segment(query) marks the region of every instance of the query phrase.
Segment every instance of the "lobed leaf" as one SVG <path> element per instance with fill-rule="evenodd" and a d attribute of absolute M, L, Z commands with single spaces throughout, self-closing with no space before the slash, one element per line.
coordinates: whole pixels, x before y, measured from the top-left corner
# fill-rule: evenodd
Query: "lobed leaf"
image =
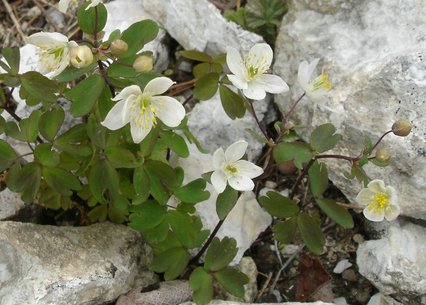
<path fill-rule="evenodd" d="M 296 233 L 297 227 L 297 217 L 292 217 L 282 222 L 280 222 L 276 224 L 272 227 L 272 230 L 274 234 L 274 238 L 278 241 L 285 244 L 290 244 L 293 240 Z"/>
<path fill-rule="evenodd" d="M 233 208 L 235 205 L 238 199 L 238 192 L 234 189 L 228 185 L 227 185 L 224 191 L 218 195 L 216 202 L 216 211 L 219 218 L 221 220 L 225 219 L 226 217 Z"/>
<path fill-rule="evenodd" d="M 297 220 L 298 228 L 300 232 L 302 238 L 309 250 L 315 254 L 319 255 L 323 253 L 323 249 L 325 244 L 325 239 L 320 227 L 318 218 L 316 219 L 309 215 L 304 213 L 298 214 Z"/>
<path fill-rule="evenodd" d="M 337 143 L 341 140 L 342 136 L 339 134 L 333 134 L 337 131 L 333 124 L 327 123 L 317 127 L 312 133 L 310 139 L 310 143 L 312 148 L 316 151 L 320 153 L 324 152 L 333 148 L 334 148 Z"/>
<path fill-rule="evenodd" d="M 217 91 L 218 87 L 219 78 L 219 74 L 215 72 L 212 72 L 204 75 L 196 81 L 193 93 L 194 97 L 200 100 L 207 100 L 213 97 Z"/>
<path fill-rule="evenodd" d="M 166 281 L 175 279 L 176 278 L 183 273 L 188 263 L 189 259 L 189 255 L 186 250 L 180 247 L 173 247 L 175 248 L 170 248 L 156 256 L 151 264 L 151 268 L 156 272 L 165 272 L 164 277 Z"/>
<path fill-rule="evenodd" d="M 79 9 L 77 13 L 77 18 L 78 24 L 80 28 L 84 33 L 91 34 L 95 34 L 101 32 L 105 26 L 107 21 L 108 13 L 105 6 L 100 2 L 96 7 L 92 7 L 88 9 L 86 9 L 90 2 L 85 2 Z"/>
<path fill-rule="evenodd" d="M 232 91 L 231 89 L 224 85 L 220 85 L 219 91 L 220 93 L 220 97 L 223 108 L 227 115 L 232 119 L 240 118 L 244 117 L 246 109 L 245 106 L 243 98 L 238 94 Z"/>
<path fill-rule="evenodd" d="M 214 273 L 214 276 L 223 288 L 230 293 L 238 297 L 243 298 L 245 293 L 244 285 L 248 283 L 249 281 L 248 277 L 243 273 L 235 269 L 227 267 L 219 271 Z"/>
<path fill-rule="evenodd" d="M 285 218 L 295 216 L 300 211 L 295 201 L 288 198 L 276 192 L 269 191 L 266 195 L 259 198 L 259 201 L 263 208 L 271 215 L 280 218 Z"/>
<path fill-rule="evenodd" d="M 310 188 L 312 193 L 315 198 L 321 198 L 323 193 L 327 189 L 328 185 L 328 173 L 326 165 L 324 163 L 320 163 L 317 161 L 315 161 L 310 168 L 308 172 L 309 178 L 309 182 Z"/>
<path fill-rule="evenodd" d="M 183 202 L 190 203 L 196 203 L 207 200 L 210 196 L 209 192 L 205 190 L 206 185 L 206 181 L 204 179 L 200 178 L 195 180 L 194 180 L 187 184 L 179 188 L 174 191 L 174 195 L 180 200 Z"/>
<path fill-rule="evenodd" d="M 236 255 L 238 250 L 236 240 L 229 237 L 225 237 L 220 241 L 216 236 L 212 241 L 207 251 L 205 258 L 204 268 L 209 271 L 214 272 L 222 269 L 226 267 L 233 260 Z"/>
<path fill-rule="evenodd" d="M 319 198 L 315 198 L 318 205 L 322 210 L 325 214 L 338 224 L 345 228 L 350 229 L 348 228 L 353 228 L 354 224 L 353 219 L 351 215 L 348 211 L 348 210 L 341 206 L 340 206 L 334 201 L 330 199 Z"/>
<path fill-rule="evenodd" d="M 201 267 L 197 267 L 191 274 L 189 278 L 189 284 L 193 291 L 193 299 L 197 305 L 204 305 L 209 303 L 213 296 L 213 280 L 212 276 L 208 273 Z"/>
<path fill-rule="evenodd" d="M 308 162 L 313 156 L 313 154 L 310 149 L 309 145 L 299 142 L 295 142 L 287 143 L 283 142 L 275 146 L 273 150 L 273 154 L 274 158 L 277 163 L 281 163 L 287 161 L 293 160 L 297 168 L 302 169 L 304 163 Z"/>

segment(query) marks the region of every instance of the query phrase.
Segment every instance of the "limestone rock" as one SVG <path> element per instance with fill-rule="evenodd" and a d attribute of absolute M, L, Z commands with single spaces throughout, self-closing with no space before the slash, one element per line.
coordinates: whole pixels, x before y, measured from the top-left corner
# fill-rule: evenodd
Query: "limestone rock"
<path fill-rule="evenodd" d="M 378 293 L 373 296 L 372 296 L 367 305 L 402 305 L 402 304 L 392 299 L 391 297 L 386 296 L 382 295 L 384 294 Z"/>
<path fill-rule="evenodd" d="M 44 226 L 6 221 L 0 223 L 0 299 L 2 305 L 45 305 L 49 304 L 62 305 L 77 305 L 81 304 L 96 305 L 113 300 L 133 287 L 135 280 L 139 280 L 147 285 L 152 284 L 155 276 L 148 269 L 152 256 L 151 250 L 144 245 L 138 233 L 124 226 L 108 223 L 98 224 L 86 227 L 62 227 Z"/>
<path fill-rule="evenodd" d="M 409 223 L 401 222 L 393 222 L 388 229 L 386 236 L 381 239 L 367 241 L 360 245 L 357 251 L 357 263 L 360 273 L 369 280 L 385 295 L 394 294 L 407 299 L 407 303 L 412 304 L 420 304 L 418 298 L 426 295 L 426 254 L 426 228 Z"/>
<path fill-rule="evenodd" d="M 315 58 L 322 58 L 317 69 L 318 74 L 323 67 L 330 76 L 333 86 L 328 96 L 319 102 L 314 102 L 304 98 L 298 107 L 293 118 L 296 123 L 306 127 L 299 130 L 302 136 L 307 140 L 314 127 L 331 121 L 343 136 L 342 142 L 333 152 L 348 155 L 357 156 L 361 150 L 364 137 L 368 136 L 375 141 L 400 118 L 408 118 L 414 125 L 412 134 L 406 138 L 401 138 L 391 135 L 386 137 L 382 145 L 390 149 L 392 156 L 391 166 L 380 168 L 370 165 L 366 168 L 369 177 L 384 179 L 387 184 L 392 185 L 397 189 L 403 214 L 417 218 L 426 219 L 426 207 L 423 196 L 418 196 L 426 191 L 426 136 L 426 118 L 423 114 L 426 110 L 426 2 L 409 0 L 403 2 L 396 0 L 348 1 L 336 0 L 292 0 L 288 14 L 284 17 L 276 45 L 276 55 L 274 69 L 292 88 L 291 93 L 279 95 L 277 100 L 282 109 L 288 109 L 290 102 L 300 96 L 301 90 L 296 83 L 298 65 L 302 60 L 311 61 Z M 343 170 L 349 169 L 348 162 L 329 161 L 329 173 L 334 184 L 341 189 L 350 200 L 353 200 L 362 187 L 357 181 L 348 182 L 343 175 Z"/>
<path fill-rule="evenodd" d="M 230 46 L 247 51 L 256 43 L 262 42 L 262 38 L 258 35 L 244 30 L 236 24 L 225 19 L 216 7 L 207 0 L 165 0 L 161 1 L 151 0 L 144 0 L 143 4 L 146 11 L 152 15 L 162 24 L 169 34 L 181 44 L 186 50 L 195 49 L 201 51 L 205 51 L 214 55 L 226 52 L 226 47 Z"/>
<path fill-rule="evenodd" d="M 275 303 L 275 305 L 335 305 L 331 303 L 326 303 L 319 301 L 316 302 L 311 302 L 305 303 L 295 302 Z M 228 301 L 216 300 L 214 300 L 207 304 L 210 305 L 246 305 L 255 304 L 253 303 L 244 303 Z M 187 302 L 179 305 L 195 305 L 195 303 Z M 269 305 L 273 303 L 271 303 L 256 303 L 256 305 Z"/>
<path fill-rule="evenodd" d="M 8 188 L 7 188 L 0 192 L 0 221 L 8 218 L 13 216 L 18 212 L 24 207 L 24 203 L 21 199 L 19 194 L 11 192 Z"/>

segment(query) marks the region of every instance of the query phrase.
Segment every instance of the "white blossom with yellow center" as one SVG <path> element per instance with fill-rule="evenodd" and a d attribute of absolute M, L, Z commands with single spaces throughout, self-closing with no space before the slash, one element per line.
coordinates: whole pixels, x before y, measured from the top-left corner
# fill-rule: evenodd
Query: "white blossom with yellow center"
<path fill-rule="evenodd" d="M 227 75 L 229 79 L 235 87 L 242 90 L 244 95 L 248 98 L 256 100 L 260 100 L 265 98 L 266 92 L 273 93 L 281 93 L 289 90 L 287 84 L 278 76 L 265 73 L 269 70 L 273 57 L 273 52 L 270 46 L 265 43 L 260 43 L 253 46 L 243 60 L 237 49 L 230 47 L 227 50 L 226 60 L 229 68 L 232 73 Z"/>
<path fill-rule="evenodd" d="M 324 71 L 318 76 L 312 80 L 312 76 L 315 70 L 317 65 L 318 65 L 319 59 L 315 59 L 309 64 L 305 61 L 301 62 L 298 69 L 298 75 L 297 79 L 299 84 L 304 91 L 306 95 L 310 98 L 314 100 L 318 99 L 324 96 L 331 88 L 331 83 L 328 79 L 328 75 Z"/>
<path fill-rule="evenodd" d="M 53 77 L 61 73 L 69 64 L 71 47 L 72 48 L 79 46 L 73 41 L 69 41 L 66 36 L 56 32 L 51 33 L 43 32 L 39 32 L 25 38 L 26 43 L 34 45 L 38 48 L 36 52 L 38 56 L 38 68 L 39 72 L 48 76 L 49 77 Z"/>
<path fill-rule="evenodd" d="M 132 138 L 135 143 L 139 143 L 148 135 L 151 130 L 158 123 L 157 119 L 161 120 L 164 124 L 170 127 L 177 127 L 181 122 L 185 116 L 185 110 L 181 103 L 172 97 L 158 95 L 167 91 L 173 85 L 173 81 L 166 77 L 159 77 L 152 80 L 147 84 L 142 92 L 139 86 L 132 85 L 125 88 L 112 100 L 117 102 L 108 113 L 105 119 L 101 124 L 111 130 L 116 130 L 121 128 L 130 122 L 130 128 Z"/>
<path fill-rule="evenodd" d="M 400 213 L 400 208 L 397 201 L 397 196 L 396 192 L 394 188 L 390 186 L 386 186 L 382 180 L 372 180 L 367 186 L 367 188 L 362 189 L 358 195 L 357 194 L 356 200 L 359 204 L 365 207 L 363 211 L 364 216 L 369 220 L 377 222 L 382 221 L 385 219 L 389 221 L 395 220 Z"/>
<path fill-rule="evenodd" d="M 238 191 L 248 191 L 253 190 L 254 186 L 252 179 L 262 174 L 264 169 L 246 160 L 240 160 L 244 155 L 248 145 L 247 141 L 240 140 L 229 146 L 225 152 L 222 148 L 216 150 L 213 155 L 213 165 L 215 169 L 211 176 L 211 182 L 213 186 L 218 193 L 221 193 L 225 190 L 227 183 L 234 189 Z"/>
<path fill-rule="evenodd" d="M 63 13 L 65 13 L 68 9 L 70 3 L 75 3 L 79 1 L 77 0 L 60 0 L 58 4 L 58 9 Z M 92 1 L 91 2 L 86 8 L 87 11 L 89 8 L 97 6 L 100 2 L 101 4 L 101 0 L 91 0 Z M 91 1 L 89 0 L 87 0 L 87 1 Z"/>

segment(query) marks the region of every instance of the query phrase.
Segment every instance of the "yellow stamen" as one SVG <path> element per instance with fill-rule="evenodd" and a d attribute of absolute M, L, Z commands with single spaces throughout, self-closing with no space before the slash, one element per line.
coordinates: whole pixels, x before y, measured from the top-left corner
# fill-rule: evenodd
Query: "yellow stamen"
<path fill-rule="evenodd" d="M 379 193 L 374 194 L 373 199 L 368 208 L 368 210 L 375 212 L 373 213 L 378 213 L 383 210 L 386 209 L 389 204 L 389 196 L 386 194 L 382 192 L 377 192 Z"/>
<path fill-rule="evenodd" d="M 227 165 L 226 167 L 226 171 L 232 174 L 235 174 L 237 172 L 237 168 L 236 167 L 231 165 Z"/>
<path fill-rule="evenodd" d="M 322 89 L 329 90 L 331 89 L 331 83 L 328 79 L 328 75 L 324 72 L 323 73 L 313 80 L 311 84 L 312 88 L 313 91 Z"/>

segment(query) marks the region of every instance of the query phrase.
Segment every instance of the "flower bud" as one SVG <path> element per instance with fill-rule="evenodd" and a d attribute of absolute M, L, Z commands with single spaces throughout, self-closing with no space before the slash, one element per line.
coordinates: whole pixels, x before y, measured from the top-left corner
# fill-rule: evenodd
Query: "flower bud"
<path fill-rule="evenodd" d="M 377 149 L 375 157 L 377 161 L 381 162 L 382 163 L 386 163 L 390 161 L 391 156 L 389 150 L 385 148 L 379 148 L 381 149 Z"/>
<path fill-rule="evenodd" d="M 400 119 L 402 120 L 399 120 L 392 125 L 392 131 L 395 135 L 399 136 L 404 137 L 410 134 L 412 127 L 412 126 L 409 120 L 404 119 Z"/>
<path fill-rule="evenodd" d="M 70 52 L 70 59 L 71 65 L 77 68 L 82 68 L 86 67 L 92 63 L 93 61 L 93 54 L 91 48 L 85 45 L 83 45 L 71 49 Z"/>
<path fill-rule="evenodd" d="M 153 66 L 153 60 L 151 56 L 146 55 L 142 55 L 138 57 L 137 57 L 133 64 L 133 68 L 137 71 L 135 72 L 147 72 L 152 70 Z"/>
<path fill-rule="evenodd" d="M 128 44 L 124 41 L 120 39 L 117 39 L 112 42 L 111 41 L 110 49 L 111 53 L 116 56 L 120 55 L 124 53 L 128 50 Z"/>

